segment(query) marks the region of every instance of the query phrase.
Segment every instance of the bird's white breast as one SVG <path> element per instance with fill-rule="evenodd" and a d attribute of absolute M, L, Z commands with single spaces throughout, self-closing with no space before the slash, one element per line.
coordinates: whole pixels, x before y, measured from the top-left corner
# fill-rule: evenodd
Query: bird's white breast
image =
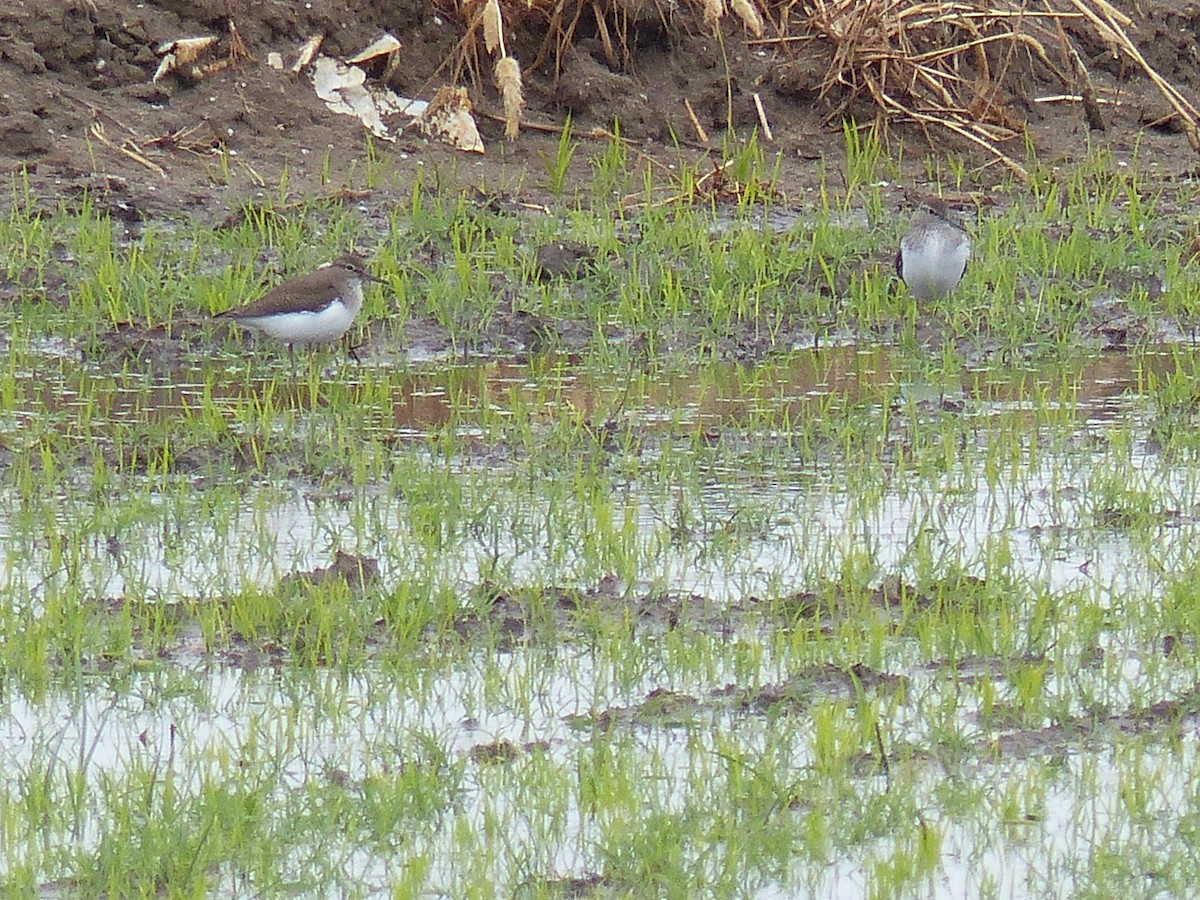
<path fill-rule="evenodd" d="M 347 292 L 347 297 L 333 300 L 317 311 L 297 311 L 238 319 L 243 324 L 256 329 L 270 337 L 287 343 L 300 344 L 336 341 L 349 329 L 362 305 L 363 295 L 361 284 L 355 283 Z"/>
<path fill-rule="evenodd" d="M 966 235 L 956 229 L 947 227 L 933 230 L 918 240 L 905 240 L 902 247 L 901 262 L 901 276 L 914 296 L 920 299 L 937 299 L 949 293 L 962 278 L 970 253 L 970 242 Z"/>

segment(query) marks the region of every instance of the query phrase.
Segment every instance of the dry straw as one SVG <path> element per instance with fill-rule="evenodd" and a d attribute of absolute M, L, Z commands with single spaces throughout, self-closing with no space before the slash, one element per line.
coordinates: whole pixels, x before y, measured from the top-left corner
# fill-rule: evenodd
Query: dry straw
<path fill-rule="evenodd" d="M 703 6 L 703 16 L 705 25 L 711 28 L 715 28 L 726 11 L 725 0 L 702 0 Z"/>
<path fill-rule="evenodd" d="M 768 44 L 812 43 L 815 51 L 829 54 L 828 70 L 819 87 L 819 97 L 831 105 L 830 120 L 842 116 L 852 104 L 867 100 L 884 120 L 911 120 L 925 128 L 944 129 L 984 149 L 1024 178 L 1027 172 L 999 146 L 1023 134 L 1025 124 L 1010 102 L 1009 80 L 1028 70 L 1060 80 L 1068 93 L 1055 99 L 1081 102 L 1092 127 L 1103 127 L 1099 93 L 1067 31 L 1089 31 L 1112 51 L 1138 65 L 1161 91 L 1179 117 L 1193 147 L 1200 150 L 1197 109 L 1151 68 L 1124 31 L 1132 21 L 1106 0 L 992 0 L 988 3 L 928 0 L 806 0 L 799 18 L 800 33 L 758 43 Z"/>
<path fill-rule="evenodd" d="M 1053 97 L 1021 98 L 1038 102 L 1079 102 L 1091 127 L 1103 127 L 1103 105 L 1116 100 L 1092 81 L 1077 41 L 1100 45 L 1141 69 L 1166 99 L 1194 148 L 1200 151 L 1200 111 L 1153 69 L 1127 34 L 1133 22 L 1109 0 L 690 0 L 685 4 L 656 2 L 652 5 L 663 28 L 682 33 L 694 28 L 697 20 L 719 33 L 725 21 L 737 21 L 752 37 L 751 44 L 792 53 L 803 47 L 809 72 L 814 58 L 821 62 L 826 73 L 815 88 L 832 122 L 852 113 L 861 117 L 863 103 L 883 122 L 913 121 L 928 132 L 947 131 L 987 151 L 1023 178 L 1028 173 L 1001 148 L 1026 132 L 1017 86 L 1050 81 L 1064 88 Z M 595 34 L 611 67 L 636 68 L 630 48 L 638 45 L 626 0 L 460 0 L 460 12 L 468 28 L 453 60 L 456 80 L 465 65 L 478 77 L 485 69 L 478 58 L 478 34 L 495 63 L 491 71 L 504 99 L 506 134 L 514 138 L 521 123 L 523 104 L 521 70 L 505 45 L 506 32 L 515 27 L 540 44 L 529 70 L 551 63 L 556 78 L 580 33 Z M 762 38 L 769 29 L 779 36 Z"/>
<path fill-rule="evenodd" d="M 764 30 L 763 18 L 750 0 L 730 0 L 730 6 L 733 11 L 740 19 L 745 27 L 756 37 L 762 37 Z"/>
<path fill-rule="evenodd" d="M 498 0 L 487 0 L 482 11 L 482 18 L 485 46 L 489 53 L 495 53 L 498 48 L 504 57 L 503 36 L 503 23 Z"/>

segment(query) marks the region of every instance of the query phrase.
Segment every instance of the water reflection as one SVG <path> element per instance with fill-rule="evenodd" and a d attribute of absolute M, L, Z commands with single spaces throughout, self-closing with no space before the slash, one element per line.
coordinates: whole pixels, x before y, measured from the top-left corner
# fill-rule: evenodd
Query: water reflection
<path fill-rule="evenodd" d="M 473 425 L 472 411 L 566 402 L 586 417 L 608 414 L 619 404 L 623 410 L 641 410 L 640 420 L 649 427 L 673 424 L 750 428 L 764 414 L 795 423 L 827 412 L 831 402 L 841 405 L 884 402 L 912 379 L 893 351 L 883 347 L 857 348 L 845 346 L 802 352 L 748 366 L 737 362 L 709 363 L 685 373 L 667 373 L 651 380 L 621 373 L 588 371 L 567 366 L 502 361 L 416 373 L 406 378 L 393 394 L 392 421 L 397 428 L 416 431 L 435 430 L 455 421 Z M 961 394 L 984 405 L 982 412 L 1038 399 L 1072 406 L 1089 418 L 1108 409 L 1110 417 L 1132 395 L 1140 393 L 1149 377 L 1164 378 L 1178 369 L 1178 355 L 1166 349 L 1139 354 L 1103 354 L 1062 367 L 1013 371 L 966 371 L 958 383 L 924 387 L 933 395 Z"/>
<path fill-rule="evenodd" d="M 957 395 L 981 405 L 969 411 L 977 415 L 1039 403 L 1068 404 L 1086 418 L 1108 418 L 1153 377 L 1161 381 L 1182 367 L 1178 348 L 1161 348 L 1136 354 L 1106 353 L 1068 363 L 1021 370 L 995 369 L 966 371 L 956 380 L 930 384 L 894 351 L 884 347 L 835 346 L 769 359 L 750 365 L 734 362 L 703 363 L 690 370 L 653 373 L 586 369 L 570 356 L 542 356 L 529 361 L 498 359 L 386 373 L 349 364 L 317 375 L 301 369 L 294 376 L 252 377 L 247 370 L 183 370 L 166 379 L 138 374 L 105 375 L 79 370 L 17 380 L 13 406 L 6 411 L 14 428 L 34 415 L 69 426 L 73 419 L 102 430 L 105 424 L 156 424 L 190 414 L 207 404 L 230 410 L 246 403 L 300 411 L 347 403 L 355 405 L 389 403 L 383 419 L 402 432 L 429 432 L 451 425 L 476 426 L 487 416 L 504 415 L 514 409 L 554 411 L 565 404 L 585 418 L 604 417 L 617 409 L 634 414 L 646 427 L 690 426 L 751 427 L 764 415 L 796 423 L 827 413 L 831 405 L 884 403 L 901 390 L 935 398 Z"/>

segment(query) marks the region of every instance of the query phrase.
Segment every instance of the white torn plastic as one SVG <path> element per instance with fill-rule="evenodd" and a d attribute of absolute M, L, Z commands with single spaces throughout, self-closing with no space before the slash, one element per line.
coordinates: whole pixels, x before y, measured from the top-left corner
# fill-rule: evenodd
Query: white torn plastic
<path fill-rule="evenodd" d="M 311 65 L 311 77 L 316 95 L 334 112 L 355 117 L 376 137 L 392 142 L 405 124 L 416 124 L 422 132 L 464 151 L 483 153 L 484 149 L 465 88 L 442 87 L 430 103 L 401 97 L 381 84 L 368 83 L 367 67 L 379 74 L 378 61 L 384 61 L 384 78 L 397 66 L 402 44 L 390 33 L 384 33 L 367 47 L 344 62 L 319 54 L 324 36 L 314 35 L 298 48 L 296 59 L 288 68 L 297 74 Z M 231 22 L 230 29 L 235 42 L 229 58 L 203 67 L 195 66 L 196 60 L 220 40 L 215 36 L 184 38 L 161 44 L 157 52 L 164 57 L 152 81 L 156 81 L 172 71 L 197 80 L 248 56 L 234 30 Z M 287 64 L 279 52 L 270 52 L 265 59 L 269 67 L 281 72 Z M 402 124 L 390 127 L 384 119 L 399 115 L 407 116 Z"/>
<path fill-rule="evenodd" d="M 411 118 L 418 114 L 413 108 L 415 101 L 400 97 L 389 89 L 366 85 L 366 73 L 358 67 L 345 64 L 327 56 L 318 56 L 313 69 L 313 82 L 316 93 L 332 111 L 357 117 L 372 134 L 389 141 L 395 140 L 383 120 L 383 116 L 408 112 Z"/>
<path fill-rule="evenodd" d="M 400 42 L 390 34 L 384 34 L 365 49 L 344 62 L 323 55 L 317 57 L 312 70 L 313 85 L 317 94 L 333 112 L 357 117 L 373 135 L 392 142 L 403 126 L 390 128 L 384 118 L 403 114 L 423 132 L 462 150 L 480 153 L 484 151 L 465 88 L 442 87 L 430 103 L 401 97 L 386 87 L 368 83 L 366 71 L 358 66 L 386 58 L 387 71 L 394 67 L 399 58 Z"/>

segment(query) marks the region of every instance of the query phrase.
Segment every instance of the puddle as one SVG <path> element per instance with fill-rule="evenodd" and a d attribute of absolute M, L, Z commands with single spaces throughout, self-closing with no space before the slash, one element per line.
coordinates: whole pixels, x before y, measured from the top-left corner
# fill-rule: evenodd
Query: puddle
<path fill-rule="evenodd" d="M 822 546 L 839 558 L 864 553 L 884 572 L 902 565 L 917 543 L 934 544 L 968 571 L 1002 546 L 1020 575 L 1042 581 L 1052 590 L 1146 591 L 1157 576 L 1131 560 L 1119 531 L 1096 538 L 1087 489 L 1088 470 L 1104 449 L 1065 456 L 1043 453 L 1022 463 L 1017 481 L 998 493 L 976 458 L 931 480 L 916 476 L 866 502 L 844 487 L 837 460 L 796 455 L 782 470 L 755 477 L 728 465 L 711 468 L 693 498 L 673 496 L 632 481 L 620 486 L 615 511 L 635 530 L 654 562 L 640 573 L 647 586 L 703 594 L 718 603 L 805 583 L 814 566 L 809 548 Z M 1135 392 L 1149 373 L 1164 378 L 1176 365 L 1168 352 L 1144 357 L 1101 355 L 1065 373 L 968 373 L 954 390 L 904 383 L 885 349 L 835 348 L 753 368 L 723 364 L 626 388 L 621 378 L 573 369 L 560 360 L 541 360 L 536 367 L 501 361 L 410 374 L 399 380 L 387 407 L 379 408 L 377 389 L 352 377 L 336 390 L 392 436 L 411 437 L 452 426 L 468 436 L 485 420 L 508 410 L 572 409 L 585 421 L 616 417 L 627 427 L 666 434 L 704 432 L 717 440 L 724 429 L 751 430 L 758 421 L 802 423 L 840 408 L 896 402 L 896 412 L 990 420 L 1002 415 L 1037 428 L 1050 410 L 1065 409 L 1083 432 L 1120 420 L 1136 423 L 1145 413 Z M 401 491 L 346 489 L 329 498 L 318 486 L 294 479 L 263 486 L 241 485 L 235 497 L 218 492 L 220 510 L 189 492 L 159 498 L 145 521 L 125 520 L 85 501 L 63 505 L 59 524 L 65 533 L 74 521 L 113 520 L 69 577 L 85 580 L 94 596 L 193 596 L 215 589 L 235 591 L 253 583 L 267 589 L 284 574 L 325 565 L 337 549 L 379 558 L 384 582 L 404 575 L 413 558 L 427 559 L 411 529 L 411 504 Z M 68 433 L 99 434 L 116 425 L 170 422 L 209 401 L 224 411 L 253 400 L 263 384 L 156 383 L 142 378 L 85 380 L 73 386 L 51 378 L 19 386 L 24 408 L 14 409 L 9 442 L 19 446 L 22 425 L 38 414 Z M 547 584 L 576 583 L 578 556 L 568 551 L 548 554 L 509 533 L 478 539 L 459 533 L 431 574 L 451 587 L 478 583 L 500 555 L 513 578 Z M 491 456 L 457 466 L 463 508 L 504 508 L 527 533 L 572 532 L 580 523 L 561 522 L 539 490 Z M 47 560 L 59 549 L 33 545 L 15 558 L 1 545 L 10 584 L 44 582 Z M 1194 487 L 1186 474 L 1156 474 L 1157 456 L 1133 453 L 1127 477 L 1155 483 L 1157 491 L 1186 498 Z M 731 557 L 712 553 L 711 541 L 748 512 L 757 533 Z M 282 409 L 305 409 L 315 393 L 300 385 L 272 400 Z M 9 489 L 0 489 L 0 508 L 12 522 L 22 501 Z M 415 471 L 439 469 L 440 462 L 413 454 Z M 11 542 L 20 538 L 0 519 L 0 536 Z"/>
<path fill-rule="evenodd" d="M 435 665 L 434 675 L 414 682 L 370 668 L 353 676 L 328 670 L 239 671 L 177 665 L 170 699 L 146 702 L 164 694 L 160 675 L 135 676 L 118 694 L 105 691 L 37 704 L 11 699 L 0 722 L 0 761 L 10 780 L 8 794 L 35 779 L 56 794 L 74 777 L 101 786 L 130 771 L 158 773 L 181 796 L 202 796 L 220 785 L 262 799 L 263 784 L 247 785 L 241 772 L 271 772 L 266 787 L 278 813 L 302 821 L 321 815 L 321 805 L 348 788 L 356 808 L 370 805 L 375 791 L 426 791 L 429 811 L 405 820 L 402 858 L 430 860 L 425 882 L 433 891 L 459 897 L 480 873 L 505 893 L 528 875 L 521 864 L 485 852 L 491 831 L 502 822 L 514 858 L 538 855 L 548 876 L 589 878 L 603 863 L 590 849 L 606 843 L 606 829 L 573 794 L 550 823 L 528 808 L 526 793 L 539 778 L 570 783 L 610 754 L 635 760 L 639 806 L 669 816 L 704 807 L 724 809 L 730 734 L 748 759 L 782 753 L 781 802 L 794 793 L 792 809 L 774 813 L 801 835 L 813 828 L 815 815 L 837 821 L 855 812 L 820 809 L 821 755 L 805 735 L 804 717 L 766 718 L 711 707 L 719 686 L 746 677 L 736 667 L 719 664 L 702 679 L 676 679 L 673 690 L 698 697 L 703 708 L 693 721 L 631 722 L 595 729 L 571 724 L 607 709 L 639 705 L 661 685 L 657 671 L 631 678 L 587 651 L 501 653 L 497 660 Z M 1119 799 L 1129 757 L 1136 756 L 1138 772 L 1156 773 L 1163 798 L 1186 791 L 1197 773 L 1197 754 L 1189 745 L 1116 750 L 1114 759 L 1069 752 L 1048 761 L 1039 753 L 996 760 L 984 746 L 951 772 L 934 758 L 896 756 L 886 774 L 872 761 L 857 781 L 863 806 L 882 804 L 898 785 L 922 798 L 922 815 L 938 828 L 941 862 L 923 883 L 922 896 L 1020 895 L 1052 874 L 1068 894 L 1076 878 L 1071 862 L 1090 851 L 1092 840 L 1127 821 Z M 878 875 L 874 867 L 906 848 L 888 836 L 864 834 L 847 846 L 823 846 L 783 882 L 765 872 L 745 886 L 754 897 L 815 896 L 867 896 Z M 395 877 L 396 849 L 386 841 L 358 841 L 346 822 L 311 846 L 295 835 L 283 876 L 301 878 L 314 852 L 326 853 L 338 877 L 370 894 L 387 892 Z M 914 672 L 905 692 L 931 709 L 952 701 L 960 689 L 936 672 Z M 105 837 L 88 802 L 73 811 L 77 829 L 64 845 L 86 852 Z M 896 747 L 929 745 L 930 736 L 916 715 L 889 723 L 889 739 Z M 245 896 L 235 872 L 216 872 L 209 887 L 227 896 Z M 978 812 L 955 809 L 956 794 L 986 798 Z M 397 779 L 402 768 L 420 769 L 426 779 Z M 698 865 L 720 865 L 721 852 Z M 995 816 L 1000 828 L 979 828 Z"/>
<path fill-rule="evenodd" d="M 1001 411 L 1066 406 L 1085 418 L 1104 421 L 1125 410 L 1148 377 L 1163 378 L 1177 369 L 1177 355 L 1169 348 L 1137 355 L 1108 353 L 1044 371 L 967 371 L 957 384 L 931 385 L 912 381 L 888 348 L 835 346 L 815 351 L 794 351 L 784 359 L 750 366 L 735 362 L 706 364 L 701 372 L 690 371 L 637 382 L 637 391 L 630 392 L 627 373 L 589 372 L 575 368 L 571 356 L 539 357 L 534 364 L 503 359 L 415 369 L 399 378 L 391 373 L 391 424 L 401 431 L 418 434 L 456 422 L 471 426 L 473 411 L 568 404 L 586 417 L 622 410 L 641 424 L 751 426 L 764 414 L 786 414 L 790 422 L 825 413 L 830 397 L 842 405 L 877 402 L 894 394 L 928 404 L 961 401 L 973 404 L 963 414 L 989 416 Z M 225 407 L 269 396 L 282 409 L 309 408 L 322 401 L 301 370 L 298 382 L 247 380 L 240 368 L 214 380 L 199 368 L 158 375 L 111 376 L 61 368 L 16 379 L 16 407 L 8 412 L 18 417 L 74 412 L 102 431 L 106 423 L 163 422 L 195 409 L 204 396 Z M 341 386 L 349 403 L 359 403 L 366 389 L 378 382 L 370 369 L 347 362 L 325 370 L 320 379 Z"/>
<path fill-rule="evenodd" d="M 1084 458 L 1052 458 L 1026 469 L 1012 490 L 995 493 L 986 475 L 951 468 L 938 480 L 883 494 L 868 504 L 837 481 L 814 472 L 792 472 L 786 484 L 715 471 L 713 482 L 685 501 L 627 484 L 613 512 L 634 532 L 647 560 L 635 589 L 699 593 L 718 604 L 805 587 L 819 570 L 836 570 L 840 561 L 862 554 L 883 572 L 900 571 L 920 548 L 936 547 L 943 561 L 980 574 L 993 554 L 1003 551 L 1015 577 L 1033 579 L 1054 591 L 1080 590 L 1103 595 L 1146 592 L 1161 579 L 1153 561 L 1136 552 L 1119 528 L 1096 533 Z M 21 538 L 0 522 L 0 558 L 7 563 L 7 585 L 82 587 L 93 597 L 175 597 L 273 587 L 283 575 L 326 565 L 337 549 L 378 559 L 384 585 L 413 577 L 417 561 L 434 586 L 458 591 L 489 578 L 499 557 L 517 583 L 576 584 L 587 567 L 585 522 L 554 507 L 534 484 L 515 477 L 511 469 L 489 465 L 463 465 L 459 502 L 465 510 L 488 507 L 512 524 L 505 532 L 464 529 L 461 521 L 448 530 L 432 560 L 423 533 L 413 533 L 427 504 L 394 492 L 366 491 L 345 501 L 326 502 L 304 482 L 246 488 L 202 501 L 188 491 L 161 499 L 149 520 L 125 522 L 108 507 L 76 503 L 63 507 L 59 524 L 64 536 L 78 520 L 110 524 L 76 548 L 76 566 L 47 577 L 62 549 L 58 544 L 23 545 L 17 557 L 10 543 Z M 1129 475 L 1155 483 L 1155 490 L 1184 497 L 1195 495 L 1194 475 L 1158 475 L 1158 457 L 1137 456 L 1129 461 Z M 1185 541 L 1195 522 L 1164 518 L 1159 554 L 1171 555 L 1176 541 Z M 530 543 L 525 534 L 575 534 L 579 550 Z M 0 489 L 0 513 L 14 518 L 22 502 L 10 489 Z M 823 548 L 815 561 L 811 548 Z"/>

